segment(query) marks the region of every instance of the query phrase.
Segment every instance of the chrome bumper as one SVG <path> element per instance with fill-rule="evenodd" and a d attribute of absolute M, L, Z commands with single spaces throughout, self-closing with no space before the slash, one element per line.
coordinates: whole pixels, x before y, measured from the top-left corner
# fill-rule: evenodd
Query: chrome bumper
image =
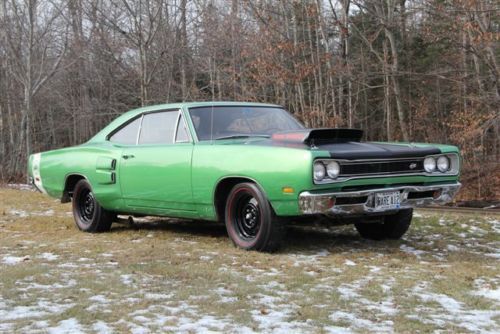
<path fill-rule="evenodd" d="M 347 192 L 313 193 L 306 191 L 299 194 L 299 209 L 302 214 L 350 215 L 377 213 L 396 211 L 400 209 L 437 204 L 444 204 L 450 202 L 456 194 L 462 185 L 458 182 L 453 184 L 444 184 L 424 186 L 404 186 L 388 188 L 382 188 Z M 380 209 L 375 207 L 375 193 L 395 192 L 400 191 L 400 206 L 395 209 Z"/>

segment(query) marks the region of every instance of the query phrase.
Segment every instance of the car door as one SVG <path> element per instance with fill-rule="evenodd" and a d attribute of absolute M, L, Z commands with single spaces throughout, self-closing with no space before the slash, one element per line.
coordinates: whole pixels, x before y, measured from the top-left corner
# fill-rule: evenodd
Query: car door
<path fill-rule="evenodd" d="M 194 212 L 191 182 L 191 158 L 193 150 L 193 143 L 189 135 L 185 121 L 180 110 L 167 110 L 163 111 L 146 113 L 142 115 L 137 141 L 137 145 L 123 147 L 120 161 L 119 180 L 125 205 L 134 212 L 142 212 L 148 214 L 167 214 L 182 216 L 193 216 L 190 212 Z"/>

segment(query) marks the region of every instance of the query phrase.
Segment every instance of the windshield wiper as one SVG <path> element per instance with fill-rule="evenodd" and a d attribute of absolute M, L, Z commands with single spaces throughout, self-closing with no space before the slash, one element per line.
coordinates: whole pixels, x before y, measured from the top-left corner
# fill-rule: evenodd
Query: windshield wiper
<path fill-rule="evenodd" d="M 216 138 L 215 139 L 215 140 L 234 139 L 246 138 L 257 137 L 266 138 L 270 138 L 270 135 L 257 134 L 253 134 L 251 135 L 235 135 L 223 136 Z"/>

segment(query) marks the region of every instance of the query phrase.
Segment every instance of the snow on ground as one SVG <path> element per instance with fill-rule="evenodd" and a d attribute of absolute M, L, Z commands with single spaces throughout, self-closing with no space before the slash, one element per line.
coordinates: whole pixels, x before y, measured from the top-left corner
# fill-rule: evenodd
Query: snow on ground
<path fill-rule="evenodd" d="M 39 258 L 44 259 L 50 261 L 54 261 L 58 259 L 59 257 L 60 256 L 52 253 L 46 252 L 39 254 L 38 256 Z"/>
<path fill-rule="evenodd" d="M 47 242 L 34 244 L 19 233 L 19 241 L 9 248 L 1 248 L 0 269 L 13 272 L 26 270 L 27 274 L 16 280 L 9 291 L 3 287 L 10 282 L 0 280 L 0 333 L 21 332 L 74 333 L 88 332 L 107 333 L 126 331 L 134 333 L 169 332 L 189 333 L 222 332 L 247 333 L 290 333 L 309 332 L 344 333 L 390 333 L 398 330 L 401 318 L 427 325 L 422 331 L 441 332 L 459 331 L 477 333 L 500 332 L 500 276 L 493 277 L 473 272 L 464 296 L 437 289 L 436 282 L 449 278 L 442 273 L 457 265 L 453 257 L 491 255 L 488 266 L 498 267 L 499 245 L 494 239 L 485 239 L 490 233 L 499 233 L 500 223 L 497 219 L 475 219 L 459 224 L 449 217 L 436 220 L 438 228 L 423 224 L 429 216 L 417 215 L 419 226 L 403 240 L 379 243 L 357 239 L 352 231 L 340 236 L 328 234 L 321 244 L 287 249 L 281 253 L 263 256 L 249 252 L 219 250 L 214 244 L 226 237 L 191 237 L 188 233 L 166 240 L 162 239 L 171 232 L 140 230 L 123 238 L 118 233 L 110 235 L 118 242 L 107 244 L 104 235 L 90 236 L 75 233 L 76 240 L 64 240 L 59 246 Z M 208 267 L 209 276 L 193 277 L 184 273 L 153 274 L 156 269 L 191 259 L 188 265 Z M 17 218 L 56 214 L 49 209 L 31 212 L 13 209 L 7 213 Z M 131 264 L 118 260 L 121 251 L 129 253 L 132 249 L 142 252 L 143 256 L 138 262 Z M 99 253 L 92 253 L 84 247 L 74 251 L 81 241 L 91 241 L 100 238 Z M 189 286 L 199 279 L 210 287 L 205 289 Z M 83 311 L 97 316 L 91 321 L 78 315 Z M 158 244 L 168 243 L 169 248 L 158 255 Z M 247 291 L 234 283 L 237 278 L 249 286 Z M 34 254 L 27 252 L 34 247 L 47 247 Z M 420 274 L 422 278 L 419 284 L 408 284 Z M 148 265 L 156 261 L 157 268 L 148 273 Z M 38 264 L 42 270 L 31 273 L 30 268 Z M 243 320 L 235 316 L 239 312 L 244 314 Z M 96 291 L 94 287 L 102 285 L 106 287 Z M 447 233 L 453 227 L 455 232 Z"/>
<path fill-rule="evenodd" d="M 28 184 L 20 184 L 10 183 L 12 184 L 7 184 L 7 187 L 13 189 L 21 190 L 26 191 L 36 191 L 35 189 L 32 185 Z"/>
<path fill-rule="evenodd" d="M 22 210 L 14 209 L 12 209 L 7 212 L 11 215 L 17 216 L 22 218 L 30 216 L 29 215 L 26 211 Z"/>
<path fill-rule="evenodd" d="M 417 307 L 417 310 L 427 310 L 429 305 L 438 304 L 441 310 L 430 313 L 428 313 L 426 318 L 422 319 L 418 317 L 421 321 L 439 326 L 448 323 L 465 329 L 472 332 L 489 332 L 491 329 L 498 328 L 499 324 L 496 320 L 500 315 L 500 310 L 471 310 L 465 309 L 464 304 L 451 297 L 444 294 L 433 293 L 428 291 L 428 284 L 424 282 L 413 288 L 413 294 L 426 304 L 426 307 L 423 306 Z"/>
<path fill-rule="evenodd" d="M 345 323 L 349 327 L 353 329 L 360 330 L 364 332 L 367 331 L 375 333 L 393 333 L 393 321 L 389 320 L 378 322 L 374 322 L 370 320 L 358 317 L 351 312 L 337 311 L 331 314 L 329 318 L 334 322 L 338 322 Z"/>
<path fill-rule="evenodd" d="M 12 305 L 13 303 L 0 302 L 0 318 L 3 321 L 15 320 L 20 319 L 36 319 L 45 317 L 49 315 L 54 314 L 61 313 L 71 308 L 76 304 L 72 303 L 57 303 L 45 300 L 40 300 L 32 305 L 14 306 Z"/>
<path fill-rule="evenodd" d="M 2 262 L 3 264 L 10 265 L 15 265 L 19 263 L 29 261 L 31 257 L 27 256 L 11 256 L 7 255 L 3 257 Z"/>
<path fill-rule="evenodd" d="M 79 323 L 77 319 L 73 318 L 68 318 L 70 319 L 63 320 L 59 322 L 57 326 L 48 328 L 48 330 L 47 330 L 49 334 L 75 334 L 84 333 L 84 331 L 82 327 Z"/>

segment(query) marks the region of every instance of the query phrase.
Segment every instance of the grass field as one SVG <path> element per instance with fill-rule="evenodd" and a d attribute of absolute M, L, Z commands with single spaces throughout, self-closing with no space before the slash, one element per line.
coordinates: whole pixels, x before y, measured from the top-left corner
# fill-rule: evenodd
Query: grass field
<path fill-rule="evenodd" d="M 160 332 L 266 332 L 281 333 L 310 332 L 318 333 L 381 332 L 421 333 L 438 332 L 500 333 L 500 220 L 499 216 L 416 213 L 411 230 L 401 241 L 374 242 L 361 239 L 352 226 L 330 228 L 290 228 L 284 249 L 276 254 L 263 254 L 235 249 L 227 237 L 223 226 L 207 223 L 150 218 L 142 220 L 135 225 L 114 225 L 110 234 L 84 234 L 74 227 L 70 206 L 31 191 L 0 188 L 0 332 L 99 333 L 128 332 L 137 333 Z"/>

